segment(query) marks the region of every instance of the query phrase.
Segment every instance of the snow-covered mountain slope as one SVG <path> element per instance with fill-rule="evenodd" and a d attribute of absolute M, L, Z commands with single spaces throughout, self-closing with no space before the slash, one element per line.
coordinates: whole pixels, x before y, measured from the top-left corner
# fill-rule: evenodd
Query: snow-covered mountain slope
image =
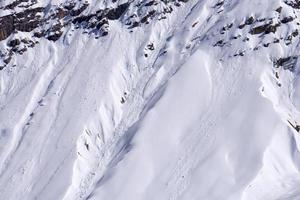
<path fill-rule="evenodd" d="M 62 0 L 2 0 L 0 7 L 0 199 L 11 200 L 78 200 L 82 199 L 97 200 L 300 200 L 300 135 L 300 112 L 299 51 L 300 1 L 296 0 L 243 0 Z"/>

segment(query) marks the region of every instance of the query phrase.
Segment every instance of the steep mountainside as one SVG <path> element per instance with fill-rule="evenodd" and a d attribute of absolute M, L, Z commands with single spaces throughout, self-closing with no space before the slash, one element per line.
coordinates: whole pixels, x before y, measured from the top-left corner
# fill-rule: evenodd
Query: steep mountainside
<path fill-rule="evenodd" d="M 0 199 L 11 200 L 86 200 L 296 200 L 300 199 L 300 81 L 299 77 L 300 67 L 300 0 L 290 0 L 121 0 L 1 0 L 0 5 Z"/>

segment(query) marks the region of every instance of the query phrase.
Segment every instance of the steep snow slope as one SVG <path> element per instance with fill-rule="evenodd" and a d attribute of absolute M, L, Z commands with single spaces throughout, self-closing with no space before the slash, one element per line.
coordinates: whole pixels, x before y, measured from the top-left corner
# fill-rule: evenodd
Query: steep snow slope
<path fill-rule="evenodd" d="M 300 3 L 296 0 L 246 1 L 177 0 L 163 1 L 142 0 L 120 1 L 60 1 L 39 1 L 7 0 L 0 3 L 0 46 L 1 50 L 0 77 L 0 199 L 38 199 L 45 200 L 62 199 L 66 200 L 87 199 L 123 200 L 127 199 L 190 200 L 198 199 L 213 200 L 255 200 L 300 199 L 299 181 L 300 154 L 299 133 L 300 129 L 298 59 Z"/>

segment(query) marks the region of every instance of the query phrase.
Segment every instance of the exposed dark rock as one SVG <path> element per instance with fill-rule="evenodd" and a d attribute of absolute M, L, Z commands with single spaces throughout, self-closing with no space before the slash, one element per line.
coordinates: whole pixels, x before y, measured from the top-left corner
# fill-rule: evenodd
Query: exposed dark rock
<path fill-rule="evenodd" d="M 27 47 L 23 47 L 25 48 L 18 49 L 18 51 L 17 52 L 21 55 L 25 52 L 27 51 Z"/>
<path fill-rule="evenodd" d="M 234 23 L 229 23 L 231 24 L 228 24 L 222 27 L 221 31 L 219 32 L 222 34 L 223 34 L 228 30 L 231 28 L 232 28 L 233 24 Z"/>
<path fill-rule="evenodd" d="M 70 3 L 63 5 L 63 8 L 70 11 L 71 10 L 73 10 L 76 5 L 74 2 L 70 2 Z"/>
<path fill-rule="evenodd" d="M 44 31 L 40 31 L 42 32 L 36 32 L 34 33 L 34 37 L 40 38 L 45 36 L 45 35 Z"/>
<path fill-rule="evenodd" d="M 88 25 L 83 28 L 95 28 L 100 29 L 101 25 L 108 24 L 107 18 L 109 20 L 116 20 L 120 18 L 129 6 L 129 3 L 125 3 L 120 5 L 116 8 L 108 9 L 104 10 L 100 10 L 96 13 L 85 16 L 78 16 L 88 7 L 88 3 L 84 3 L 79 9 L 75 9 L 75 3 L 69 3 L 65 5 L 54 10 L 52 14 L 48 17 L 41 18 L 40 15 L 45 15 L 44 8 L 40 7 L 32 9 L 28 9 L 22 12 L 1 17 L 0 18 L 0 41 L 5 39 L 9 37 L 14 31 L 29 32 L 41 27 L 41 30 L 34 32 L 34 36 L 38 38 L 45 37 L 50 40 L 55 41 L 59 39 L 63 33 L 62 32 L 63 25 L 51 27 L 50 29 L 46 30 L 42 28 L 44 24 L 49 24 L 49 20 L 54 20 L 58 21 L 68 16 L 71 17 L 75 17 L 71 22 L 75 24 L 80 24 L 85 23 Z M 19 0 L 13 5 L 15 6 L 19 4 L 20 2 L 24 2 L 26 0 Z M 98 22 L 89 22 L 94 17 L 96 17 Z M 65 22 L 68 24 L 69 20 Z"/>
<path fill-rule="evenodd" d="M 121 104 L 124 104 L 125 102 L 125 98 L 123 96 L 121 99 Z"/>
<path fill-rule="evenodd" d="M 7 45 L 10 47 L 15 47 L 19 45 L 21 44 L 19 43 L 21 43 L 19 39 L 16 39 L 9 41 Z"/>
<path fill-rule="evenodd" d="M 153 17 L 155 13 L 155 10 L 151 10 L 153 11 L 150 11 L 147 15 L 142 18 L 140 22 L 143 23 L 147 23 L 149 18 Z"/>
<path fill-rule="evenodd" d="M 149 6 L 151 6 L 157 4 L 157 2 L 153 0 L 149 2 L 144 5 L 148 7 Z"/>
<path fill-rule="evenodd" d="M 298 58 L 297 56 L 288 56 L 290 57 L 280 58 L 274 62 L 274 65 L 276 68 L 281 67 L 286 70 L 294 71 Z"/>
<path fill-rule="evenodd" d="M 147 49 L 151 50 L 152 52 L 155 48 L 154 47 L 154 45 L 155 44 L 151 43 L 147 45 Z"/>
<path fill-rule="evenodd" d="M 240 24 L 238 28 L 243 29 L 246 25 L 250 25 L 254 23 L 255 21 L 254 17 L 252 16 L 248 17 L 247 17 L 244 23 Z"/>
<path fill-rule="evenodd" d="M 56 41 L 60 38 L 63 33 L 64 32 L 59 31 L 57 32 L 55 32 L 51 34 L 47 37 L 47 39 L 52 41 Z"/>
<path fill-rule="evenodd" d="M 140 23 L 136 21 L 134 22 L 133 22 L 131 26 L 128 28 L 131 29 L 139 26 L 140 24 Z"/>
<path fill-rule="evenodd" d="M 244 56 L 245 55 L 245 51 L 241 51 L 241 49 L 238 53 L 234 54 L 234 57 L 240 56 Z"/>
<path fill-rule="evenodd" d="M 219 8 L 224 5 L 224 0 L 219 0 L 214 6 L 215 8 Z"/>
<path fill-rule="evenodd" d="M 277 38 L 275 38 L 273 42 L 274 43 L 279 43 L 281 41 Z"/>
<path fill-rule="evenodd" d="M 120 5 L 116 8 L 112 9 L 111 8 L 108 12 L 106 16 L 109 20 L 116 20 L 120 18 L 122 16 L 129 6 L 129 3 L 125 3 Z"/>
<path fill-rule="evenodd" d="M 288 120 L 287 120 L 290 125 L 291 126 L 298 132 L 300 132 L 300 126 L 296 124 L 297 125 L 295 125 Z"/>
<path fill-rule="evenodd" d="M 292 32 L 292 36 L 295 37 L 299 35 L 299 31 L 297 29 Z"/>
<path fill-rule="evenodd" d="M 255 21 L 254 17 L 252 16 L 251 16 L 247 18 L 245 22 L 246 25 L 250 25 L 254 23 Z"/>
<path fill-rule="evenodd" d="M 223 47 L 226 43 L 222 40 L 217 41 L 213 46 L 216 47 L 216 46 Z"/>
<path fill-rule="evenodd" d="M 294 20 L 295 19 L 291 16 L 287 17 L 286 17 L 281 20 L 281 23 L 285 23 L 283 24 L 288 23 Z"/>
<path fill-rule="evenodd" d="M 299 34 L 298 31 L 299 30 L 296 30 L 294 31 L 290 34 L 284 39 L 286 45 L 290 45 L 291 44 L 294 37 L 295 37 Z"/>
<path fill-rule="evenodd" d="M 120 5 L 116 8 L 111 9 L 99 10 L 95 13 L 87 15 L 82 15 L 77 17 L 72 20 L 72 23 L 84 28 L 91 29 L 93 29 L 89 31 L 100 31 L 101 36 L 104 36 L 108 34 L 108 32 L 105 28 L 101 28 L 105 25 L 109 25 L 109 20 L 118 20 L 124 13 L 127 9 L 129 5 L 129 3 L 125 3 Z"/>
<path fill-rule="evenodd" d="M 259 34 L 264 33 L 266 29 L 268 26 L 269 25 L 260 25 L 262 26 L 258 26 L 251 29 L 250 34 Z"/>
<path fill-rule="evenodd" d="M 300 1 L 298 0 L 286 0 L 283 2 L 290 6 L 296 9 L 300 9 Z"/>
<path fill-rule="evenodd" d="M 265 25 L 257 26 L 252 28 L 249 33 L 252 34 L 252 35 L 266 33 L 264 34 L 275 33 L 277 29 L 277 27 L 281 26 L 278 24 L 273 25 L 271 24 L 263 24 Z"/>
<path fill-rule="evenodd" d="M 11 61 L 12 57 L 13 56 L 11 56 L 7 57 L 5 60 L 4 58 L 4 63 L 7 64 Z"/>
<path fill-rule="evenodd" d="M 281 6 L 279 7 L 275 10 L 276 12 L 281 13 L 282 11 L 282 7 Z"/>
<path fill-rule="evenodd" d="M 7 50 L 0 55 L 0 59 L 4 60 L 6 65 L 11 61 L 12 57 L 18 54 L 22 54 L 29 48 L 34 47 L 39 38 L 44 38 L 54 42 L 60 39 L 64 33 L 65 27 L 72 24 L 75 25 L 75 29 L 84 29 L 83 33 L 94 34 L 96 39 L 109 34 L 109 24 L 110 20 L 120 20 L 128 8 L 131 2 L 130 0 L 113 8 L 100 9 L 94 13 L 87 14 L 83 14 L 89 5 L 87 2 L 79 1 L 72 1 L 53 7 L 50 6 L 46 8 L 40 7 L 33 7 L 32 5 L 36 4 L 38 0 L 14 0 L 12 3 L 0 8 L 0 9 L 21 10 L 22 11 L 0 17 L 0 42 L 8 38 L 15 33 L 20 32 L 31 32 L 29 38 L 24 39 L 14 39 L 7 42 Z M 149 8 L 149 12 L 139 12 L 125 19 L 128 28 L 132 29 L 141 25 L 149 23 L 152 19 L 156 18 L 159 20 L 166 19 L 167 14 L 172 13 L 174 5 L 180 6 L 184 3 L 188 2 L 188 0 L 165 0 L 161 1 L 157 0 L 150 0 L 145 3 L 145 1 L 139 3 L 141 8 L 145 6 Z M 159 12 L 154 6 L 160 3 L 164 6 L 162 8 Z M 154 50 L 154 44 L 146 46 L 150 50 Z M 222 5 L 224 1 L 219 1 L 218 5 Z M 117 0 L 113 0 L 113 2 L 117 2 Z M 15 9 L 17 8 L 24 8 L 22 9 Z"/>
<path fill-rule="evenodd" d="M 29 2 L 29 0 L 17 0 L 13 1 L 10 5 L 9 3 L 8 5 L 3 8 L 5 9 L 13 9 L 19 5 L 24 2 Z"/>
<path fill-rule="evenodd" d="M 243 42 L 248 42 L 250 39 L 247 37 L 243 39 Z"/>
<path fill-rule="evenodd" d="M 84 3 L 83 6 L 78 9 L 74 9 L 70 10 L 69 11 L 70 16 L 77 16 L 81 14 L 88 6 L 90 4 Z"/>
<path fill-rule="evenodd" d="M 41 22 L 41 19 L 36 15 L 39 13 L 43 12 L 44 8 L 38 7 L 39 8 L 29 9 L 20 13 L 0 17 L 0 41 L 5 39 L 9 37 L 14 31 L 29 32 L 33 30 L 39 26 Z"/>

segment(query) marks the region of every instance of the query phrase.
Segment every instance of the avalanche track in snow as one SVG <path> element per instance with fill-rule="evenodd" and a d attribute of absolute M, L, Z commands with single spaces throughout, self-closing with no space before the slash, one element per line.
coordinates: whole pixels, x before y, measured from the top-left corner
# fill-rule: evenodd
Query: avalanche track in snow
<path fill-rule="evenodd" d="M 4 0 L 0 5 L 0 199 L 15 200 L 23 199 L 36 200 L 154 200 L 275 200 L 282 199 L 295 200 L 300 199 L 300 152 L 299 136 L 300 126 L 299 103 L 299 50 L 300 2 L 296 0 L 247 1 L 235 0 L 130 0 L 84 1 L 62 0 Z"/>

